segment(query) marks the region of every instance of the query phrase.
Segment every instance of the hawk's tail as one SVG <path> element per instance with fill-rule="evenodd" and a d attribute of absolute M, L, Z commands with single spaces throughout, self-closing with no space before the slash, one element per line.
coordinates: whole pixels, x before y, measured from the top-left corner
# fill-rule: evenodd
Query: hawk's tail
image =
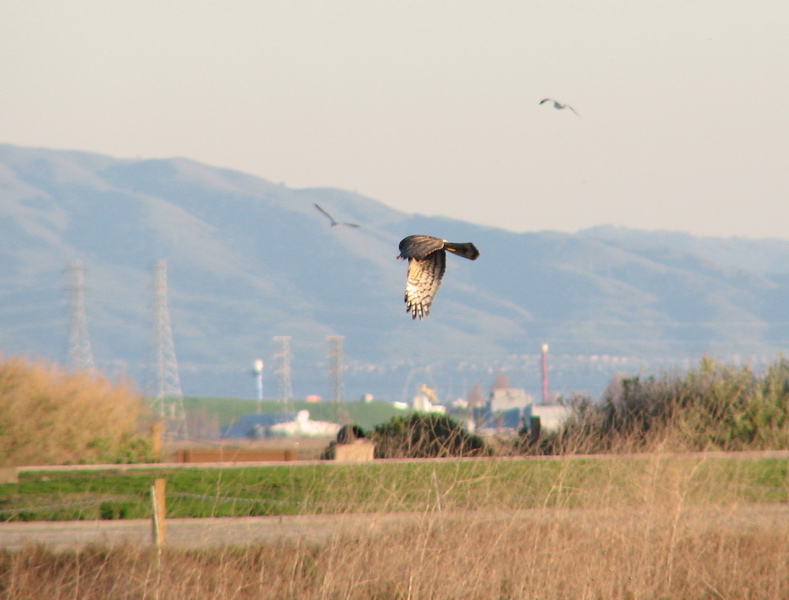
<path fill-rule="evenodd" d="M 444 249 L 452 253 L 470 260 L 475 260 L 479 257 L 480 253 L 473 243 L 460 243 L 444 242 Z"/>

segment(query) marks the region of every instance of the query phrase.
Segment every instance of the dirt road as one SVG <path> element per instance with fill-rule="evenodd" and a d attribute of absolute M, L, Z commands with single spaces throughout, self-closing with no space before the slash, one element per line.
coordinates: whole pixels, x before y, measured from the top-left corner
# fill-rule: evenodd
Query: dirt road
<path fill-rule="evenodd" d="M 301 537 L 311 540 L 320 540 L 334 535 L 348 533 L 370 533 L 409 524 L 418 524 L 423 515 L 419 513 L 370 514 L 314 515 L 278 517 L 209 518 L 203 519 L 168 519 L 166 523 L 166 543 L 171 546 L 186 547 L 201 547 L 225 545 L 246 545 L 258 542 Z M 0 523 L 0 548 L 17 550 L 27 545 L 42 544 L 54 549 L 76 548 L 91 544 L 113 546 L 127 541 L 138 544 L 153 544 L 153 529 L 151 520 L 108 520 L 104 521 L 66 521 L 60 522 Z"/>
<path fill-rule="evenodd" d="M 571 521 L 574 526 L 599 527 L 608 520 L 637 523 L 644 515 L 613 510 L 561 509 L 536 509 L 513 511 L 422 512 L 407 513 L 314 515 L 271 517 L 184 519 L 169 519 L 166 523 L 166 542 L 168 546 L 189 548 L 234 545 L 240 546 L 283 539 L 325 540 L 333 536 L 347 534 L 368 536 L 410 527 L 452 523 L 454 527 L 464 527 L 472 524 L 499 527 L 515 526 L 538 522 L 542 524 Z M 18 550 L 28 545 L 42 544 L 56 550 L 83 547 L 90 544 L 113 546 L 126 542 L 145 545 L 153 543 L 151 520 L 113 521 L 72 521 L 62 522 L 0 523 L 0 548 Z M 742 534 L 746 530 L 785 531 L 789 536 L 789 507 L 785 504 L 750 504 L 746 505 L 694 507 L 682 510 L 677 521 L 685 531 L 702 529 Z"/>

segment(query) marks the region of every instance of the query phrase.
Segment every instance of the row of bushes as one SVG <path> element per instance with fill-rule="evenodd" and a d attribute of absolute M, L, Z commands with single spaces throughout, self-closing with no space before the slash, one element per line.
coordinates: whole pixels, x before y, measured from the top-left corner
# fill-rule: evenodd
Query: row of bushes
<path fill-rule="evenodd" d="M 574 396 L 565 401 L 572 409 L 570 418 L 559 431 L 547 433 L 536 439 L 525 427 L 517 439 L 509 442 L 499 440 L 496 451 L 508 454 L 543 455 L 717 450 L 726 451 L 757 450 L 777 450 L 789 448 L 789 361 L 781 357 L 764 373 L 758 376 L 750 368 L 721 365 L 709 359 L 702 360 L 699 367 L 684 374 L 663 373 L 659 376 L 619 378 L 612 381 L 601 400 L 595 401 L 586 396 Z M 490 455 L 492 451 L 481 438 L 470 434 L 451 418 L 434 414 L 414 414 L 377 427 L 368 435 L 376 444 L 376 457 L 397 458 Z"/>
<path fill-rule="evenodd" d="M 496 452 L 523 454 L 568 454 L 625 452 L 721 450 L 726 451 L 784 449 L 789 447 L 789 361 L 781 357 L 764 374 L 756 374 L 747 367 L 724 366 L 706 358 L 689 373 L 619 379 L 612 382 L 600 402 L 581 395 L 566 400 L 573 414 L 559 431 L 546 434 L 535 440 L 527 431 L 511 443 L 497 447 Z M 149 436 L 140 434 L 144 423 L 149 423 L 141 396 L 125 383 L 113 384 L 97 373 L 73 373 L 19 358 L 0 360 L 0 465 L 22 465 L 139 462 L 151 460 Z M 346 432 L 353 436 L 366 436 L 375 441 L 377 458 L 406 458 L 491 455 L 494 451 L 478 436 L 469 433 L 453 419 L 445 415 L 416 413 L 405 417 L 399 416 L 367 433 L 356 427 Z M 323 456 L 331 457 L 333 449 L 329 446 Z"/>
<path fill-rule="evenodd" d="M 625 378 L 612 381 L 600 402 L 583 396 L 570 398 L 567 403 L 573 408 L 572 417 L 559 432 L 542 438 L 535 446 L 528 448 L 529 452 L 541 454 L 602 453 L 620 452 L 720 450 L 725 451 L 789 449 L 789 361 L 781 357 L 762 374 L 756 374 L 748 366 L 738 367 L 720 364 L 705 358 L 698 367 L 684 374 L 663 374 L 656 376 Z"/>

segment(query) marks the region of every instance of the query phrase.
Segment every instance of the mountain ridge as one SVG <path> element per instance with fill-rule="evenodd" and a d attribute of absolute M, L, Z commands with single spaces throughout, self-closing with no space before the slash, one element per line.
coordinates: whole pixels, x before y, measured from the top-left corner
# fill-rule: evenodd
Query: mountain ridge
<path fill-rule="evenodd" d="M 0 144 L 0 277 L 4 307 L 0 313 L 0 349 L 5 353 L 30 353 L 61 361 L 66 357 L 68 321 L 64 269 L 71 260 L 83 260 L 87 270 L 86 302 L 94 353 L 101 368 L 127 374 L 143 384 L 148 363 L 151 313 L 151 263 L 164 258 L 168 262 L 170 312 L 185 394 L 250 396 L 254 390 L 248 373 L 254 358 L 265 359 L 268 393 L 276 388 L 274 336 L 292 336 L 294 390 L 299 397 L 328 388 L 326 336 L 345 335 L 346 391 L 350 398 L 366 392 L 397 399 L 416 377 L 458 395 L 477 378 L 489 377 L 492 369 L 508 370 L 520 385 L 536 391 L 533 360 L 544 342 L 561 356 L 618 356 L 657 363 L 698 358 L 706 352 L 723 356 L 769 356 L 781 351 L 789 337 L 789 313 L 783 301 L 789 288 L 789 241 L 700 238 L 679 232 L 648 232 L 601 226 L 576 233 L 514 232 L 450 219 L 403 213 L 354 192 L 325 188 L 293 189 L 255 176 L 186 159 L 119 159 L 88 152 L 24 148 Z M 482 255 L 474 264 L 448 258 L 447 273 L 429 319 L 412 322 L 404 306 L 405 263 L 396 260 L 398 240 L 412 233 L 426 233 L 457 241 L 474 241 Z M 591 379 L 557 363 L 554 371 L 566 390 L 599 388 L 610 369 Z M 334 227 L 312 204 L 320 204 L 338 220 L 362 224 L 361 228 Z"/>

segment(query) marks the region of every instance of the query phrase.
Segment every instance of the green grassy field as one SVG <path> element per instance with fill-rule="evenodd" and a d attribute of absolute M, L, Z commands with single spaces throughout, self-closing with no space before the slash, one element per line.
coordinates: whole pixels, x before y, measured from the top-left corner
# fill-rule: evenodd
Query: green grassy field
<path fill-rule="evenodd" d="M 607 507 L 634 507 L 659 500 L 656 496 L 681 494 L 686 504 L 759 503 L 786 503 L 789 488 L 786 459 L 753 454 L 679 455 L 656 455 L 539 459 L 504 459 L 417 461 L 409 462 L 387 461 L 359 464 L 314 463 L 249 467 L 140 469 L 134 468 L 99 471 L 43 471 L 21 472 L 19 483 L 0 485 L 0 519 L 5 520 L 56 520 L 134 518 L 148 518 L 151 513 L 149 491 L 152 480 L 160 476 L 167 480 L 167 517 L 209 517 L 367 512 L 420 511 L 433 507 L 445 509 L 521 509 L 551 507 L 576 508 L 599 506 L 602 497 Z"/>

